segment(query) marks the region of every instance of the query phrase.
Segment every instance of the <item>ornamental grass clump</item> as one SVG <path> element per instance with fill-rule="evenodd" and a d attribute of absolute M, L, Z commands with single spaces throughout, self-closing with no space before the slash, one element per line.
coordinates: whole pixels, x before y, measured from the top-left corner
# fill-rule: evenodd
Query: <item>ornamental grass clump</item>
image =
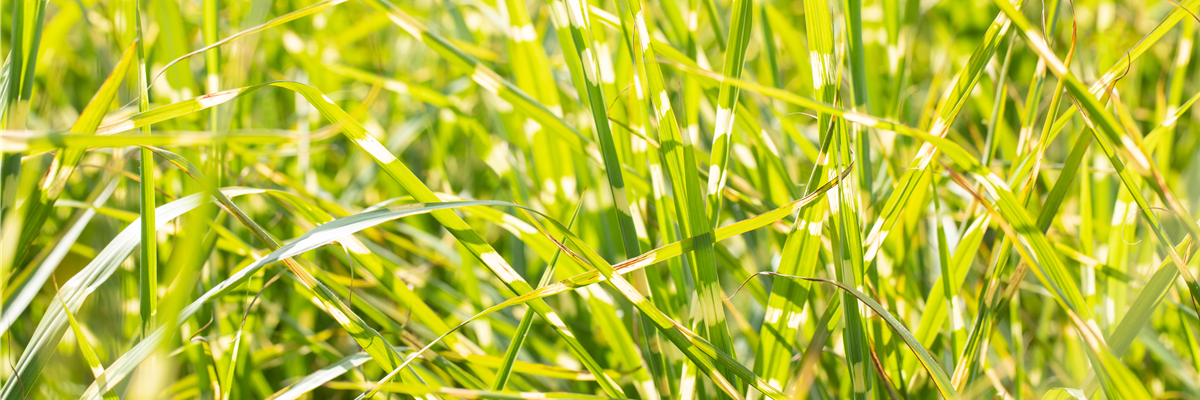
<path fill-rule="evenodd" d="M 1200 202 L 1200 75 L 1194 58 L 1200 0 L 1129 1 L 707 0 L 535 0 L 67 1 L 9 0 L 0 11 L 0 307 L 0 399 L 688 399 L 1200 399 L 1200 288 L 1195 256 Z"/>

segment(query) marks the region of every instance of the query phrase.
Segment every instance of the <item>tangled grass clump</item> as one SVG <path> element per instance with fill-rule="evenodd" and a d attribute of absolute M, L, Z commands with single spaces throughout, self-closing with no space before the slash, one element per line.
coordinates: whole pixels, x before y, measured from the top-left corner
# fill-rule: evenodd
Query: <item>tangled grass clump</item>
<path fill-rule="evenodd" d="M 494 398 L 505 399 L 799 399 L 805 398 L 1200 399 L 1200 293 L 1193 240 L 1200 234 L 1200 114 L 1191 110 L 1200 95 L 1195 46 L 1200 0 L 1131 1 L 767 0 L 594 0 L 236 1 L 202 0 L 9 0 L 0 9 L 0 251 L 0 398 L 160 399 Z"/>

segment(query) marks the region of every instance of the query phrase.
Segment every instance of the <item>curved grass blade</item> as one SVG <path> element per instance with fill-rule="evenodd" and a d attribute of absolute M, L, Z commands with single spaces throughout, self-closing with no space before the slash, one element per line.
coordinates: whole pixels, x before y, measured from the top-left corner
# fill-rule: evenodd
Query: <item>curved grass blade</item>
<path fill-rule="evenodd" d="M 165 64 L 153 78 L 148 81 L 147 90 L 164 74 L 173 66 L 193 56 L 204 53 L 247 36 L 308 16 L 345 2 L 349 0 L 323 0 L 312 4 L 234 34 L 176 58 Z"/>
<path fill-rule="evenodd" d="M 1049 50 L 1044 38 L 1034 30 L 1028 20 L 1010 5 L 1002 1 L 996 1 L 1004 13 L 1008 15 L 1018 27 L 1019 31 L 1041 58 L 1045 59 L 1052 72 L 1065 82 L 1066 87 L 1076 100 L 1077 106 L 1085 110 L 1084 119 L 1092 128 L 1096 141 L 1117 171 L 1119 177 L 1138 205 L 1144 217 L 1187 283 L 1194 308 L 1200 312 L 1200 285 L 1180 256 L 1171 245 L 1171 241 L 1158 218 L 1138 189 L 1137 180 L 1118 156 L 1118 152 L 1130 155 L 1138 166 L 1156 176 L 1154 165 L 1150 163 L 1139 147 L 1130 145 L 1132 140 L 1111 114 L 1107 112 L 1086 87 L 1071 74 L 1061 60 Z M 1194 220 L 1174 200 L 1169 191 L 1159 187 L 1158 194 L 1169 207 L 1186 221 Z M 1200 229 L 1195 224 L 1185 223 L 1183 225 L 1193 237 L 1200 236 Z"/>
<path fill-rule="evenodd" d="M 526 313 L 522 318 L 517 328 L 516 334 L 512 338 L 509 347 L 506 351 L 501 365 L 497 371 L 495 380 L 491 386 L 491 390 L 500 391 L 504 390 L 515 363 L 517 355 L 528 334 L 533 318 L 534 313 Z M 561 254 L 561 249 L 556 249 L 554 255 L 544 271 L 537 288 L 543 287 L 553 282 L 554 271 Z M 582 207 L 582 200 L 577 206 L 567 227 L 572 229 Z"/>
<path fill-rule="evenodd" d="M 568 62 L 580 62 L 580 68 L 572 68 L 573 74 L 582 74 L 575 79 L 582 82 L 586 92 L 580 92 L 581 101 L 589 106 L 599 144 L 612 199 L 617 212 L 616 216 L 622 240 L 622 248 L 626 257 L 636 256 L 640 249 L 637 239 L 621 164 L 618 155 L 609 120 L 606 101 L 601 84 L 601 62 L 608 62 L 599 58 L 603 55 L 594 48 L 597 44 L 593 39 L 589 18 L 584 17 L 591 14 L 585 0 L 552 0 L 550 5 L 560 7 L 565 3 L 566 13 L 569 19 L 569 32 L 574 45 L 572 49 L 564 47 L 564 51 L 576 50 L 578 57 L 570 57 Z M 562 21 L 562 13 L 558 13 L 555 22 L 559 27 L 565 27 L 568 21 Z"/>
<path fill-rule="evenodd" d="M 238 271 L 200 296 L 177 314 L 175 325 L 181 324 L 200 310 L 205 304 L 229 293 L 247 281 L 261 269 L 276 262 L 283 261 L 325 245 L 344 239 L 348 235 L 381 223 L 413 215 L 427 214 L 437 210 L 483 205 L 510 205 L 511 203 L 491 201 L 471 201 L 433 204 L 415 203 L 367 212 L 337 219 L 313 229 L 300 237 L 282 246 Z M 100 385 L 92 384 L 81 398 L 89 399 L 98 398 L 98 393 L 109 390 L 130 373 L 159 346 L 167 339 L 167 326 L 164 324 L 111 364 L 105 372 L 106 382 Z M 239 189 L 235 194 L 260 193 L 264 190 Z M 364 346 L 373 359 L 379 361 L 375 348 Z M 194 203 L 193 208 L 199 205 L 199 194 L 188 198 Z M 400 354 L 393 347 L 388 353 Z"/>
<path fill-rule="evenodd" d="M 283 260 L 286 266 L 306 289 L 310 290 L 323 308 L 382 367 L 387 368 L 395 365 L 400 356 L 377 331 L 365 323 L 350 307 L 345 304 L 324 284 L 319 281 L 293 258 L 288 257 Z M 282 245 L 260 226 L 254 222 L 226 196 L 210 184 L 207 178 L 186 160 L 179 156 L 161 149 L 146 148 L 160 155 L 189 173 L 214 196 L 225 210 L 232 214 L 260 240 L 273 249 L 280 249 Z M 162 336 L 169 338 L 173 337 L 175 325 L 168 324 Z M 174 317 L 175 310 L 167 310 L 167 318 Z M 226 381 L 232 381 L 232 375 Z M 231 385 L 226 385 L 227 391 Z M 235 343 L 235 356 L 237 347 Z"/>
<path fill-rule="evenodd" d="M 67 304 L 59 298 L 59 302 L 62 306 L 64 312 L 78 344 L 81 352 L 93 374 L 98 379 L 102 377 L 104 369 L 99 359 L 84 333 Z M 110 390 L 105 393 L 103 399 L 106 400 L 120 400 L 116 394 L 115 391 Z"/>
<path fill-rule="evenodd" d="M 389 19 L 414 38 L 428 46 L 460 70 L 471 74 L 471 79 L 485 89 L 516 107 L 542 126 L 557 133 L 555 137 L 564 140 L 574 149 L 578 149 L 584 154 L 591 155 L 591 150 L 585 151 L 590 140 L 562 120 L 543 104 L 536 101 L 525 92 L 443 37 L 430 31 L 413 17 L 395 5 L 385 0 L 364 0 L 367 4 L 380 11 L 387 14 Z"/>
<path fill-rule="evenodd" d="M 977 163 L 969 166 L 969 170 L 997 201 L 995 210 L 968 186 L 957 173 L 950 169 L 951 175 L 959 185 L 977 197 L 989 212 L 998 214 L 1002 218 L 994 218 L 1009 236 L 1020 239 L 1015 247 L 1043 285 L 1050 289 L 1055 299 L 1066 311 L 1073 325 L 1087 344 L 1086 349 L 1089 357 L 1105 385 L 1106 392 L 1120 398 L 1143 399 L 1149 398 L 1149 394 L 1128 368 L 1113 355 L 1105 343 L 1088 307 L 1073 280 L 1042 233 L 1034 227 L 1024 209 L 1018 206 L 1015 197 L 1003 182 Z M 961 162 L 961 148 L 941 138 L 930 138 L 940 147 L 942 152 Z"/>
<path fill-rule="evenodd" d="M 865 278 L 864 261 L 858 216 L 856 179 L 851 178 L 849 185 L 841 184 L 827 197 L 831 216 L 831 229 L 837 237 L 831 239 L 833 247 L 833 263 L 837 280 L 849 287 L 863 287 Z M 832 16 L 828 2 L 823 0 L 806 0 L 804 4 L 805 10 L 805 23 L 809 37 L 810 63 L 814 67 L 813 78 L 814 93 L 820 101 L 833 104 L 838 102 L 839 65 L 834 61 L 837 57 L 834 50 Z M 873 378 L 868 367 L 870 349 L 864 313 L 859 307 L 846 307 L 843 312 L 844 326 L 843 344 L 846 356 L 845 363 L 850 372 L 850 380 L 855 399 L 865 400 L 872 385 Z M 851 138 L 846 125 L 829 114 L 818 113 L 818 129 L 831 133 L 822 147 L 829 147 L 816 159 L 817 170 L 826 169 L 825 174 L 833 175 L 839 167 L 853 165 L 856 160 L 851 154 Z M 851 294 L 845 293 L 842 302 L 847 305 L 854 304 Z M 801 259 L 800 263 L 813 264 L 813 259 Z M 820 220 L 807 220 L 811 225 Z M 819 239 L 812 244 L 819 246 Z M 823 167 L 830 163 L 834 167 Z"/>
<path fill-rule="evenodd" d="M 667 185 L 662 174 L 661 144 L 646 135 L 646 130 L 656 124 L 650 115 L 655 111 L 645 95 L 650 91 L 646 85 L 649 80 L 638 40 L 639 36 L 638 23 L 633 17 L 633 10 L 627 1 L 622 0 L 617 3 L 619 9 L 629 11 L 619 13 L 624 49 L 631 57 L 631 65 L 627 69 L 632 76 L 635 94 L 626 104 L 630 130 L 638 139 L 630 138 L 630 160 L 645 159 L 645 164 L 634 163 L 633 167 L 645 167 L 644 174 L 649 175 L 651 189 L 646 204 L 652 205 L 658 228 L 657 232 L 665 242 L 675 241 L 674 213 L 664 197 Z M 664 341 L 658 331 L 638 328 L 653 325 L 649 318 L 643 317 L 633 325 L 635 332 L 640 330 L 643 338 L 639 338 L 646 366 L 659 398 L 671 398 L 679 385 L 672 382 L 676 375 Z M 633 275 L 633 282 L 652 301 L 656 300 L 667 309 L 668 315 L 677 318 L 679 314 L 678 305 L 683 302 L 681 293 L 671 290 L 669 281 L 663 279 L 662 275 L 651 272 L 639 271 Z M 640 244 L 643 249 L 651 247 L 656 241 L 649 233 L 640 211 L 640 206 L 633 210 Z M 686 287 L 682 282 L 682 262 L 677 259 L 670 261 L 671 278 L 677 287 Z M 655 394 L 646 394 L 646 399 L 655 399 Z M 639 206 L 640 202 L 634 201 L 630 207 Z M 657 151 L 647 148 L 652 145 Z"/>
<path fill-rule="evenodd" d="M 294 400 L 300 398 L 316 388 L 364 364 L 372 358 L 367 353 L 359 352 L 345 357 L 318 370 L 281 389 L 266 400 Z M 404 351 L 406 348 L 396 348 L 397 351 Z"/>
<path fill-rule="evenodd" d="M 565 251 L 579 262 L 598 266 L 600 274 L 623 295 L 652 320 L 656 325 L 700 370 L 708 375 L 723 393 L 734 399 L 742 398 L 735 386 L 718 371 L 718 367 L 733 370 L 737 377 L 747 381 L 754 387 L 773 399 L 786 399 L 786 395 L 776 389 L 706 341 L 662 313 L 635 288 L 616 271 L 614 267 L 606 262 L 580 239 L 555 220 L 549 219 L 556 229 L 567 236 L 569 242 L 582 251 L 582 255 L 572 251 Z M 405 363 L 393 370 L 371 389 L 358 397 L 360 399 L 367 398 L 377 393 L 388 379 L 432 345 L 432 343 L 408 358 Z M 473 319 L 500 308 L 528 301 L 530 298 L 516 298 L 494 306 L 477 315 Z M 542 214 L 527 208 L 516 206 L 522 210 Z M 539 224 L 538 230 L 549 236 Z"/>
<path fill-rule="evenodd" d="M 905 328 L 903 324 L 894 317 L 881 305 L 869 296 L 854 288 L 847 286 L 840 282 L 818 278 L 787 275 L 772 272 L 762 271 L 753 275 L 762 275 L 829 284 L 835 286 L 845 292 L 850 293 L 855 300 L 865 305 L 878 315 L 884 318 L 890 328 L 897 333 L 918 358 L 921 364 L 934 380 L 940 395 L 947 399 L 958 399 L 959 395 L 950 382 L 949 378 L 921 343 Z"/>
<path fill-rule="evenodd" d="M 384 171 L 420 202 L 438 202 L 439 198 L 385 147 L 348 114 L 317 89 L 301 83 L 286 81 L 277 81 L 219 92 L 157 108 L 149 112 L 138 114 L 109 125 L 114 132 L 172 118 L 230 101 L 255 90 L 270 86 L 283 88 L 300 94 L 327 119 L 336 125 L 354 144 L 368 153 Z M 456 214 L 447 210 L 438 210 L 431 214 L 476 257 L 518 295 L 533 290 L 529 285 L 478 233 L 473 230 Z M 604 372 L 570 330 L 544 302 L 538 301 L 532 304 L 535 311 L 547 318 L 589 370 L 598 376 L 605 376 L 598 381 L 611 395 L 618 396 L 623 392 Z"/>
<path fill-rule="evenodd" d="M 430 343 L 423 349 L 415 353 L 391 373 L 394 374 L 440 340 L 459 328 L 475 320 L 498 310 L 610 279 L 613 275 L 602 276 L 600 270 L 581 274 L 567 280 L 558 282 L 495 305 L 482 311 L 444 334 Z M 807 196 L 770 212 L 709 232 L 720 241 L 770 224 L 783 218 L 808 204 L 818 200 L 820 196 L 838 183 L 840 179 L 827 183 Z M 615 274 L 623 274 L 643 268 L 652 264 L 657 260 L 670 259 L 692 249 L 693 238 L 689 238 L 616 265 L 612 267 Z M 762 379 L 754 377 L 750 382 L 754 387 L 775 398 L 783 395 Z M 673 324 L 676 329 L 687 334 L 693 344 L 707 344 L 706 351 L 710 355 L 717 354 L 728 357 L 712 350 L 711 344 L 703 341 L 678 324 Z M 722 359 L 722 364 L 730 366 L 744 379 L 756 376 L 731 359 Z M 513 204 L 501 203 L 506 205 L 537 213 L 537 211 Z M 566 229 L 560 228 L 573 241 L 577 240 Z M 379 388 L 377 387 L 370 392 L 364 393 L 362 398 L 372 394 Z M 726 392 L 734 398 L 741 397 L 735 392 Z M 711 369 L 705 369 L 716 376 L 721 376 Z M 842 173 L 842 178 L 849 173 L 848 169 Z M 682 349 L 689 349 L 693 346 L 683 346 Z M 568 252 L 574 257 L 578 257 L 574 252 Z M 673 341 L 681 338 L 675 334 Z M 381 382 L 385 382 L 389 378 L 385 377 Z M 580 242 L 576 242 L 586 249 Z"/>
<path fill-rule="evenodd" d="M 652 48 L 660 51 L 659 55 L 673 62 L 667 63 L 690 76 L 694 76 L 718 83 L 726 83 L 773 98 L 821 113 L 826 113 L 835 117 L 841 117 L 851 122 L 862 124 L 869 127 L 909 135 L 920 130 L 886 118 L 878 117 L 862 112 L 847 110 L 825 102 L 798 95 L 790 91 L 766 86 L 746 80 L 726 77 L 700 67 L 695 62 L 683 55 L 673 51 L 663 51 L 666 47 L 657 43 Z"/>
<path fill-rule="evenodd" d="M 723 306 L 720 297 L 720 288 L 713 245 L 716 241 L 707 234 L 711 223 L 706 208 L 695 157 L 694 145 L 690 137 L 682 135 L 667 93 L 657 55 L 651 47 L 649 30 L 645 18 L 645 13 L 640 0 L 628 1 L 637 34 L 640 54 L 633 55 L 639 67 L 644 68 L 648 87 L 647 93 L 658 124 L 657 140 L 661 145 L 660 151 L 665 163 L 674 194 L 676 216 L 682 233 L 699 241 L 694 252 L 688 257 L 699 307 L 697 312 L 703 325 L 702 334 L 724 352 L 732 354 L 732 342 L 726 326 Z M 723 370 L 722 374 L 729 374 L 730 370 Z"/>
<path fill-rule="evenodd" d="M 965 344 L 966 352 L 956 348 L 955 354 L 962 354 L 962 362 L 955 366 L 953 378 L 957 387 L 964 389 L 975 374 L 978 359 L 986 344 L 985 339 L 991 335 L 995 322 L 1009 297 L 997 298 L 1002 273 L 1011 253 L 1012 238 L 1006 237 L 1000 242 L 1000 249 L 992 258 L 991 271 L 985 284 L 984 301 L 979 301 L 979 310 Z M 1077 141 L 1054 188 L 1046 200 L 1038 216 L 1037 225 L 1043 233 L 1047 232 L 1051 220 L 1058 210 L 1064 197 L 1074 178 L 1076 168 L 1083 159 L 1091 141 L 1089 136 L 1082 136 Z M 1035 182 L 1047 146 L 1054 140 L 1056 133 L 1052 132 L 1052 124 L 1045 123 L 1034 152 L 1021 155 L 1010 171 L 1010 179 L 1016 179 L 1028 169 L 1028 179 L 1021 192 L 1019 200 L 1026 205 L 1031 201 Z M 1040 90 L 1040 77 L 1031 93 L 1028 116 L 1021 129 L 1019 144 L 1029 142 L 1035 118 L 1034 91 Z M 1063 80 L 1057 83 L 1050 105 L 1048 122 L 1057 111 L 1063 94 Z M 997 96 L 997 102 L 989 128 L 989 138 L 993 138 L 997 110 L 1005 103 Z M 1007 72 L 1011 59 L 1014 42 L 1010 42 L 1009 50 L 1002 71 Z M 1066 57 L 1067 64 L 1071 61 L 1075 48 L 1073 23 L 1072 41 Z M 984 164 L 989 163 L 994 147 L 989 147 L 985 152 Z M 1045 63 L 1040 60 L 1038 76 L 1044 75 Z M 1007 89 L 1006 85 L 996 91 L 999 97 Z M 1052 23 L 1048 31 L 1053 32 L 1056 24 Z"/>
<path fill-rule="evenodd" d="M 521 207 L 511 203 L 495 201 L 467 201 L 443 203 L 416 203 L 376 210 L 337 219 L 319 226 L 242 269 L 211 289 L 179 312 L 175 322 L 180 325 L 197 312 L 204 304 L 231 292 L 264 267 L 278 261 L 286 260 L 303 253 L 340 240 L 351 234 L 382 223 L 409 216 L 429 213 L 439 210 L 478 206 L 504 206 Z M 82 398 L 94 399 L 100 391 L 111 390 L 114 385 L 126 376 L 159 345 L 167 338 L 167 327 L 163 326 L 148 336 L 112 364 L 105 372 L 106 383 L 99 386 L 93 384 Z M 401 368 L 414 358 L 425 351 L 415 353 L 397 369 Z M 500 308 L 492 307 L 486 313 Z M 436 339 L 430 346 L 438 342 Z M 467 320 L 464 325 L 473 320 Z"/>
<path fill-rule="evenodd" d="M 82 210 L 67 226 L 55 242 L 56 244 L 51 248 L 44 250 L 45 254 L 37 256 L 34 260 L 37 265 L 28 270 L 28 273 L 12 278 L 16 285 L 8 287 L 4 295 L 4 308 L 0 318 L 0 334 L 6 333 L 24 312 L 44 286 L 58 266 L 67 255 L 71 247 L 79 238 L 90 221 L 97 213 L 97 209 L 105 203 L 117 188 L 118 181 L 109 177 L 109 181 L 102 190 L 95 192 L 87 203 L 91 206 Z"/>
<path fill-rule="evenodd" d="M 70 308 L 76 311 L 89 294 L 97 288 L 98 284 L 108 279 L 139 243 L 140 234 L 140 221 L 134 221 L 117 235 L 91 262 L 62 286 L 59 295 Z M 67 328 L 67 321 L 64 314 L 55 308 L 50 308 L 42 318 L 14 367 L 14 378 L 8 380 L 0 390 L 0 399 L 21 399 L 27 394 L 22 391 L 29 389 L 22 386 L 19 382 L 33 382 L 38 376 Z M 196 194 L 162 205 L 156 213 L 159 217 L 156 228 L 160 228 L 173 219 L 200 206 L 205 199 L 202 195 Z M 256 189 L 231 189 L 227 195 L 234 196 L 262 192 Z M 108 381 L 109 386 L 116 382 Z M 114 362 L 109 369 L 118 364 Z"/>
<path fill-rule="evenodd" d="M 946 290 L 946 286 L 960 287 L 965 283 L 970 266 L 979 249 L 991 220 L 990 214 L 984 214 L 974 220 L 962 234 L 949 262 L 949 275 L 943 273 L 931 287 L 930 293 L 926 298 L 926 306 L 921 315 L 920 320 L 915 336 L 923 346 L 932 346 L 938 335 L 938 326 L 950 321 L 951 326 L 955 326 L 950 311 L 950 303 L 955 301 L 952 293 Z M 916 367 L 916 360 L 905 359 L 902 371 L 913 371 Z"/>
<path fill-rule="evenodd" d="M 968 96 L 979 80 L 986 66 L 1009 29 L 1010 21 L 1002 12 L 994 20 L 985 33 L 983 40 L 971 55 L 966 68 L 959 72 L 952 87 L 943 95 L 936 118 L 929 131 L 930 136 L 943 137 L 947 134 L 950 125 L 964 106 Z M 867 247 L 864 262 L 869 263 L 874 260 L 884 240 L 899 218 L 900 212 L 916 190 L 922 190 L 917 183 L 936 154 L 937 148 L 929 144 L 923 144 L 914 160 L 900 178 L 894 190 L 880 210 L 880 214 L 873 224 L 864 243 Z M 1014 8 L 1019 8 L 1024 4 L 1024 0 L 1015 0 Z"/>

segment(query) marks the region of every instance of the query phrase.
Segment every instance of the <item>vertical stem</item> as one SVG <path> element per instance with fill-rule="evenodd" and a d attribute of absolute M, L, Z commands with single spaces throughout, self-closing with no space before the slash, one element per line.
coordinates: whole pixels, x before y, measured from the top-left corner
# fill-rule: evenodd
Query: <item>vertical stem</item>
<path fill-rule="evenodd" d="M 154 185 L 154 164 L 153 153 L 147 147 L 140 150 L 140 167 L 139 176 L 140 180 L 141 234 L 141 263 L 139 267 L 139 282 L 141 327 L 143 336 L 154 329 L 154 314 L 157 307 L 158 284 L 157 279 L 157 257 Z M 134 0 L 127 5 L 126 14 L 134 23 L 137 38 L 138 66 L 137 72 L 138 78 L 139 112 L 149 111 L 149 97 L 146 59 L 140 14 L 140 0 Z M 142 135 L 151 136 L 151 129 L 148 125 L 141 128 Z"/>

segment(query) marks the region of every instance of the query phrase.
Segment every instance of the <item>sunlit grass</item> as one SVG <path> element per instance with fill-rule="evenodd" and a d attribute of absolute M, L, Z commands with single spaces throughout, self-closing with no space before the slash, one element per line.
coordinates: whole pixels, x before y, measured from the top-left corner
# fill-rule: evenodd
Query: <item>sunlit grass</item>
<path fill-rule="evenodd" d="M 1193 243 L 1200 200 L 1200 117 L 1195 45 L 1200 2 L 865 0 L 774 2 L 748 0 L 346 1 L 10 1 L 2 5 L 0 87 L 0 399 L 637 398 L 641 399 L 1200 398 L 1200 294 Z"/>

